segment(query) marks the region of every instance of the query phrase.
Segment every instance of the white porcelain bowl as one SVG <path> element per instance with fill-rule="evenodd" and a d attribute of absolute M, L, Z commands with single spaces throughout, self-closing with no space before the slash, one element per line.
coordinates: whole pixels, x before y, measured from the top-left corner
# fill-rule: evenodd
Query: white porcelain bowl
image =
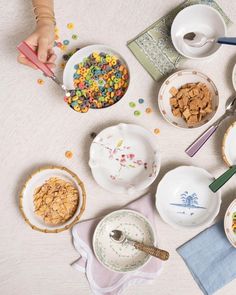
<path fill-rule="evenodd" d="M 184 42 L 183 37 L 186 33 L 193 32 L 197 32 L 205 34 L 207 38 L 215 38 L 222 37 L 226 36 L 226 26 L 223 18 L 218 11 L 208 5 L 196 4 L 198 5 L 192 5 L 187 7 L 178 13 L 174 20 L 172 24 L 171 31 L 171 36 L 173 44 L 177 51 L 182 55 L 188 58 L 195 59 L 199 59 L 206 58 L 210 56 L 216 52 L 221 46 L 221 44 L 215 43 L 208 43 L 200 48 L 194 48 L 189 46 Z"/>
<path fill-rule="evenodd" d="M 229 206 L 226 212 L 224 219 L 224 227 L 226 235 L 229 241 L 232 245 L 232 246 L 236 248 L 236 198 Z"/>
<path fill-rule="evenodd" d="M 168 77 L 163 83 L 159 91 L 158 98 L 158 103 L 160 111 L 166 121 L 176 127 L 185 128 L 197 128 L 202 126 L 212 120 L 216 113 L 218 108 L 219 102 L 219 97 L 217 89 L 213 81 L 209 77 L 202 73 L 195 70 L 185 69 L 187 70 L 182 70 L 175 73 Z M 177 90 L 182 86 L 187 83 L 196 83 L 199 82 L 206 84 L 212 95 L 212 107 L 213 111 L 209 114 L 204 117 L 200 122 L 194 125 L 188 125 L 183 118 L 175 117 L 172 113 L 170 102 L 170 98 L 173 96 L 170 93 L 170 89 L 174 86 Z"/>
<path fill-rule="evenodd" d="M 209 188 L 209 186 L 215 178 L 203 169 L 192 166 L 181 166 L 168 172 L 159 183 L 156 194 L 156 207 L 162 219 L 174 228 L 189 229 L 194 229 L 203 226 L 209 225 L 215 218 L 219 212 L 221 201 L 221 192 L 213 193 Z"/>

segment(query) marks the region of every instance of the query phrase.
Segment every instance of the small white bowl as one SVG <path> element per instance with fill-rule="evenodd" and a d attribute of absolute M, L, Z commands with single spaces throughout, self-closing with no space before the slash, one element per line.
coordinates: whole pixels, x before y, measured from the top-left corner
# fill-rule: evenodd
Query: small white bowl
<path fill-rule="evenodd" d="M 209 77 L 202 73 L 195 70 L 182 70 L 173 74 L 164 81 L 160 89 L 158 96 L 158 103 L 160 111 L 166 121 L 176 127 L 185 128 L 197 128 L 202 126 L 212 120 L 216 113 L 218 108 L 219 102 L 219 98 L 217 89 L 213 81 Z M 169 101 L 172 96 L 169 91 L 173 87 L 178 89 L 183 85 L 187 83 L 197 83 L 199 82 L 204 83 L 212 93 L 212 107 L 213 111 L 197 124 L 193 125 L 188 125 L 184 119 L 176 117 L 172 114 L 171 106 Z"/>
<path fill-rule="evenodd" d="M 156 194 L 156 207 L 162 219 L 173 227 L 183 229 L 194 229 L 211 224 L 219 212 L 221 203 L 221 192 L 213 193 L 208 187 L 215 178 L 204 169 L 192 166 L 181 166 L 168 172 L 159 183 Z"/>
<path fill-rule="evenodd" d="M 234 232 L 233 228 L 233 224 L 235 224 L 236 218 L 236 198 L 229 206 L 226 212 L 224 219 L 224 225 L 225 233 L 229 241 L 232 245 L 232 246 L 236 248 L 236 229 Z"/>
<path fill-rule="evenodd" d="M 226 164 L 230 167 L 233 165 L 236 165 L 236 122 L 234 122 L 234 123 L 230 125 L 225 134 L 223 140 L 222 148 L 222 152 L 223 158 Z"/>
<path fill-rule="evenodd" d="M 39 169 L 32 174 L 30 176 L 25 183 L 20 194 L 19 199 L 19 208 L 22 214 L 24 219 L 29 226 L 33 229 L 41 232 L 48 233 L 57 233 L 61 232 L 70 228 L 77 222 L 78 222 L 85 209 L 86 197 L 86 193 L 82 182 L 75 173 L 64 167 L 54 166 L 48 166 Z M 36 215 L 34 207 L 33 198 L 34 192 L 36 188 L 42 185 L 51 177 L 57 177 L 64 180 L 72 183 L 79 193 L 79 203 L 76 211 L 74 215 L 68 220 L 63 224 L 54 226 L 46 224 L 43 219 Z"/>
<path fill-rule="evenodd" d="M 133 210 L 122 209 L 111 213 L 106 216 L 98 223 L 93 236 L 93 246 L 94 252 L 99 262 L 103 264 L 107 268 L 112 271 L 125 273 L 136 270 L 142 267 L 150 260 L 151 256 L 141 251 L 136 249 L 131 245 L 124 243 L 122 244 L 112 240 L 109 235 L 112 230 L 117 229 L 123 231 L 127 237 L 133 240 L 138 241 L 150 246 L 155 245 L 155 238 L 154 231 L 152 226 L 145 216 Z"/>
<path fill-rule="evenodd" d="M 178 13 L 174 20 L 172 24 L 171 31 L 171 36 L 173 44 L 177 51 L 182 55 L 188 58 L 193 59 L 199 59 L 206 58 L 210 56 L 216 52 L 221 46 L 221 44 L 215 43 L 208 43 L 200 48 L 194 48 L 188 45 L 184 42 L 183 37 L 186 33 L 193 32 L 197 32 L 205 34 L 207 38 L 215 38 L 222 37 L 226 36 L 226 26 L 223 18 L 218 11 L 208 5 L 196 4 L 198 5 L 192 5 L 187 7 Z"/>

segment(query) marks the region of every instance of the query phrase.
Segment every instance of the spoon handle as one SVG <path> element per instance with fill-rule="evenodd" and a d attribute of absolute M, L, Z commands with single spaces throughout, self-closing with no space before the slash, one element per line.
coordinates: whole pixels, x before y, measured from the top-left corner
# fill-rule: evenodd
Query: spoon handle
<path fill-rule="evenodd" d="M 221 37 L 217 39 L 217 43 L 221 44 L 232 45 L 236 45 L 236 37 Z"/>
<path fill-rule="evenodd" d="M 213 192 L 217 192 L 232 176 L 236 173 L 236 165 L 234 165 L 225 172 L 211 183 L 209 186 L 209 187 Z"/>
<path fill-rule="evenodd" d="M 193 157 L 200 149 L 213 134 L 217 129 L 218 127 L 218 125 L 212 125 L 199 137 L 184 151 L 191 157 Z"/>
<path fill-rule="evenodd" d="M 169 253 L 167 251 L 156 248 L 156 247 L 144 245 L 143 243 L 138 242 L 134 242 L 134 247 L 139 250 L 144 252 L 150 255 L 158 258 L 162 260 L 168 260 L 169 258 Z"/>

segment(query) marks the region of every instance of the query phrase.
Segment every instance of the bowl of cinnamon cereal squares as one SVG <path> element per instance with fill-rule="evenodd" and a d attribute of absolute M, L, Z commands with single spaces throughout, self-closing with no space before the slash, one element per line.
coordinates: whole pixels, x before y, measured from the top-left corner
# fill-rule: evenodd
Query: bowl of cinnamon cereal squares
<path fill-rule="evenodd" d="M 86 194 L 84 186 L 82 182 L 75 173 L 64 167 L 54 166 L 50 166 L 41 168 L 32 174 L 25 183 L 20 194 L 19 201 L 19 208 L 26 222 L 30 225 L 32 229 L 47 233 L 57 233 L 70 228 L 79 220 L 85 208 Z"/>
<path fill-rule="evenodd" d="M 174 126 L 182 128 L 195 128 L 200 127 L 209 122 L 213 118 L 217 111 L 219 103 L 219 98 L 217 89 L 213 81 L 208 77 L 206 75 L 195 70 L 182 70 L 173 74 L 165 80 L 160 89 L 158 97 L 158 101 L 160 112 L 167 121 Z"/>

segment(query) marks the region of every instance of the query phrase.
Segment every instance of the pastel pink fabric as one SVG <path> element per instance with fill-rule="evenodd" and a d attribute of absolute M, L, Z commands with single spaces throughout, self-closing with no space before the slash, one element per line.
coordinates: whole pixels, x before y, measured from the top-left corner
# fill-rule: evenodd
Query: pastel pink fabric
<path fill-rule="evenodd" d="M 93 251 L 92 242 L 93 234 L 97 224 L 102 219 L 100 218 L 93 219 L 81 222 L 75 225 L 72 230 L 73 240 L 74 246 L 81 256 L 77 261 L 72 264 L 73 267 L 78 270 L 85 273 L 91 288 L 93 294 L 107 294 L 105 295 L 121 294 L 126 287 L 139 283 L 150 283 L 158 276 L 162 268 L 162 261 L 152 257 L 146 265 L 136 271 L 123 274 L 111 271 L 104 267 L 96 258 Z M 156 210 L 154 200 L 151 195 L 148 194 L 129 204 L 125 208 L 137 211 L 144 215 L 150 222 L 153 225 L 157 239 L 156 220 Z"/>

